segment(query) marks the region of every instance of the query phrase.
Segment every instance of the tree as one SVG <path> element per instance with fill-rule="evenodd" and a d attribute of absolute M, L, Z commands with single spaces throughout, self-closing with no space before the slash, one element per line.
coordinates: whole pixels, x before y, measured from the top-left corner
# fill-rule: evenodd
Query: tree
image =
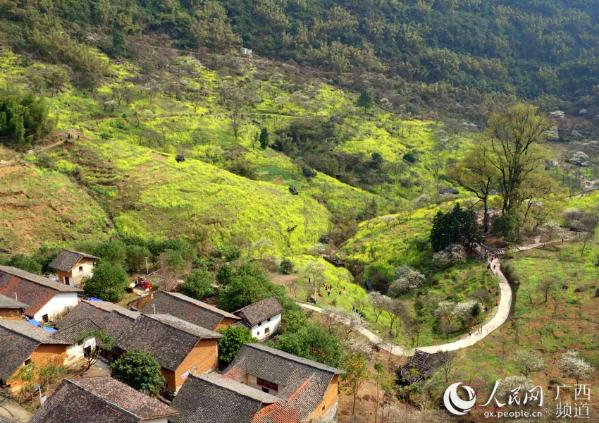
<path fill-rule="evenodd" d="M 211 273 L 204 269 L 195 269 L 186 277 L 185 281 L 180 288 L 180 292 L 195 299 L 200 300 L 210 296 L 215 292 L 212 286 L 215 282 L 214 278 Z"/>
<path fill-rule="evenodd" d="M 147 262 L 145 261 L 151 257 L 151 253 L 147 247 L 138 245 L 126 245 L 126 263 L 127 267 L 130 272 L 140 272 L 144 270 Z"/>
<path fill-rule="evenodd" d="M 558 363 L 560 368 L 565 376 L 574 378 L 578 384 L 579 380 L 591 375 L 593 371 L 593 367 L 580 357 L 578 351 L 568 351 L 562 355 Z"/>
<path fill-rule="evenodd" d="M 307 324 L 300 327 L 295 331 L 286 331 L 277 337 L 275 346 L 283 351 L 326 364 L 334 367 L 339 366 L 342 356 L 342 348 L 338 340 L 331 334 L 322 327 Z"/>
<path fill-rule="evenodd" d="M 227 365 L 233 361 L 243 344 L 254 342 L 254 339 L 249 329 L 241 326 L 232 326 L 225 329 L 221 329 L 219 332 L 224 336 L 218 340 L 218 356 L 219 360 L 222 364 Z"/>
<path fill-rule="evenodd" d="M 294 269 L 294 265 L 292 261 L 288 259 L 283 259 L 280 264 L 279 266 L 279 270 L 281 274 L 285 275 L 289 275 L 293 273 Z"/>
<path fill-rule="evenodd" d="M 262 128 L 260 132 L 259 139 L 260 148 L 264 150 L 270 145 L 270 136 L 267 128 Z"/>
<path fill-rule="evenodd" d="M 489 213 L 488 208 L 489 196 L 497 181 L 498 174 L 496 169 L 491 163 L 489 159 L 490 152 L 488 147 L 482 143 L 478 143 L 474 148 L 470 150 L 458 164 L 449 171 L 450 178 L 461 187 L 474 194 L 483 204 L 483 229 L 485 233 L 489 231 Z"/>
<path fill-rule="evenodd" d="M 133 350 L 124 354 L 118 359 L 111 364 L 111 374 L 115 379 L 119 380 L 140 391 L 149 395 L 158 396 L 165 385 L 165 379 L 162 375 L 160 365 L 153 356 L 146 352 Z"/>
<path fill-rule="evenodd" d="M 490 116 L 488 124 L 487 136 L 489 140 L 489 148 L 492 154 L 488 155 L 491 164 L 498 172 L 500 189 L 503 198 L 502 209 L 503 215 L 511 215 L 521 203 L 520 192 L 522 185 L 532 173 L 542 164 L 543 157 L 538 146 L 545 141 L 547 132 L 551 129 L 551 123 L 544 117 L 538 114 L 538 110 L 535 106 L 519 103 L 500 113 L 495 113 Z"/>
<path fill-rule="evenodd" d="M 119 302 L 123 296 L 128 284 L 127 272 L 119 265 L 115 265 L 109 262 L 103 261 L 95 268 L 93 276 L 84 283 L 84 292 L 87 297 L 97 297 L 110 302 Z"/>
<path fill-rule="evenodd" d="M 439 211 L 433 220 L 430 237 L 432 249 L 436 252 L 443 250 L 453 244 L 459 244 L 469 248 L 475 243 L 480 241 L 481 237 L 477 222 L 476 215 L 472 210 L 462 209 L 458 203 L 450 212 L 444 213 Z"/>
<path fill-rule="evenodd" d="M 361 107 L 365 109 L 368 109 L 372 107 L 374 102 L 374 98 L 372 94 L 369 90 L 362 90 L 356 104 L 357 104 L 358 107 Z"/>
<path fill-rule="evenodd" d="M 549 294 L 559 289 L 560 282 L 558 278 L 554 276 L 548 276 L 543 279 L 539 285 L 538 289 L 543 293 L 544 297 L 544 303 L 547 303 Z"/>
<path fill-rule="evenodd" d="M 10 91 L 4 89 L 0 91 L 0 139 L 6 139 L 15 145 L 30 144 L 36 141 L 49 132 L 52 128 L 52 123 L 49 117 L 49 112 L 47 104 L 45 100 L 30 93 L 26 94 L 15 90 Z"/>
<path fill-rule="evenodd" d="M 382 412 L 384 416 L 384 407 L 386 400 L 393 392 L 393 388 L 395 384 L 393 376 L 386 370 L 384 366 L 381 362 L 377 361 L 374 365 L 376 386 L 375 419 L 375 423 L 378 422 L 378 410 L 380 401 L 379 396 L 379 392 L 381 388 L 383 391 L 383 396 L 382 400 L 383 404 L 383 408 Z"/>
<path fill-rule="evenodd" d="M 237 310 L 247 305 L 269 297 L 276 297 L 280 302 L 284 303 L 288 301 L 284 293 L 284 288 L 273 284 L 267 277 L 261 267 L 256 262 L 246 262 L 238 266 L 238 268 L 233 270 L 230 281 L 219 293 L 219 303 L 220 307 L 226 310 L 231 311 Z"/>
<path fill-rule="evenodd" d="M 368 361 L 366 356 L 362 353 L 358 353 L 347 356 L 343 363 L 343 369 L 346 371 L 342 378 L 348 391 L 352 396 L 352 415 L 355 415 L 356 396 L 360 387 L 369 376 L 368 367 Z"/>
<path fill-rule="evenodd" d="M 399 267 L 396 271 L 396 279 L 389 288 L 389 295 L 393 297 L 397 297 L 411 291 L 416 291 L 425 282 L 426 278 L 423 274 L 405 265 Z"/>
<path fill-rule="evenodd" d="M 523 376 L 528 377 L 531 373 L 540 371 L 544 369 L 544 362 L 542 358 L 537 354 L 532 351 L 528 350 L 521 350 L 516 353 L 514 357 L 514 361 L 516 366 L 522 374 Z"/>

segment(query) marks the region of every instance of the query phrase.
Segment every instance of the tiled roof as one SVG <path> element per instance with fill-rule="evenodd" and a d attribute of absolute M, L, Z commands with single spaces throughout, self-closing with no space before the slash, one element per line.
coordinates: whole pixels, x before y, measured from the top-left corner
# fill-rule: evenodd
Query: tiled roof
<path fill-rule="evenodd" d="M 61 271 L 65 272 L 69 272 L 82 258 L 86 258 L 94 260 L 99 259 L 94 256 L 89 254 L 76 251 L 68 250 L 62 250 L 52 261 L 49 265 L 50 268 Z"/>
<path fill-rule="evenodd" d="M 287 401 L 285 408 L 288 414 L 294 412 L 303 419 L 310 415 L 322 400 L 327 388 L 335 376 L 343 373 L 342 371 L 313 361 L 302 358 L 259 344 L 244 344 L 235 359 L 225 371 L 224 375 L 239 381 L 244 381 L 246 375 L 251 375 L 278 385 L 277 396 Z M 263 421 L 267 422 L 279 420 L 270 420 L 265 416 Z"/>
<path fill-rule="evenodd" d="M 89 319 L 85 319 L 74 323 L 72 325 L 64 327 L 53 334 L 52 335 L 53 338 L 68 342 L 74 344 L 81 340 L 81 335 L 96 332 L 101 330 L 100 326 L 99 326 Z"/>
<path fill-rule="evenodd" d="M 81 292 L 82 290 L 71 286 L 59 283 L 45 277 L 35 274 L 28 272 L 24 270 L 13 267 L 7 266 L 0 266 L 0 273 L 4 273 L 12 275 L 17 277 L 23 280 L 29 281 L 41 286 L 47 287 L 56 291 L 65 292 Z"/>
<path fill-rule="evenodd" d="M 0 379 L 6 380 L 15 373 L 15 372 L 40 344 L 69 344 L 63 341 L 54 339 L 53 340 L 51 334 L 22 320 L 0 320 Z"/>
<path fill-rule="evenodd" d="M 145 395 L 135 390 L 127 385 L 109 377 L 92 377 L 94 378 L 65 379 L 54 393 L 44 404 L 32 418 L 31 423 L 95 422 L 108 423 L 132 423 L 156 420 L 162 418 L 171 418 L 179 414 L 175 409 L 164 404 L 158 400 Z"/>
<path fill-rule="evenodd" d="M 224 318 L 228 318 L 236 320 L 240 319 L 238 316 L 220 309 L 209 304 L 194 299 L 180 293 L 162 291 L 158 291 L 154 296 L 151 302 L 146 305 L 142 310 L 146 313 L 157 313 L 170 314 L 194 324 L 200 326 L 210 329 L 215 329 Z"/>
<path fill-rule="evenodd" d="M 222 335 L 169 315 L 160 314 L 144 315 L 138 318 L 132 326 L 119 338 L 118 343 L 121 348 L 126 351 L 135 350 L 142 350 L 152 354 L 163 368 L 175 371 L 200 339 L 219 339 Z"/>
<path fill-rule="evenodd" d="M 255 326 L 266 320 L 282 313 L 283 308 L 276 298 L 268 298 L 249 305 L 235 312 L 237 315 L 242 317 L 249 325 L 251 327 Z"/>
<path fill-rule="evenodd" d="M 28 305 L 21 302 L 17 301 L 13 298 L 7 297 L 3 295 L 0 294 L 0 308 L 5 309 L 25 309 L 29 307 Z"/>
<path fill-rule="evenodd" d="M 90 319 L 115 341 L 126 331 L 132 326 L 134 321 L 140 314 L 137 312 L 131 311 L 117 305 L 108 302 L 98 301 L 83 301 L 75 307 L 61 320 L 56 324 L 60 330 L 83 320 Z"/>
<path fill-rule="evenodd" d="M 172 405 L 180 411 L 181 415 L 175 422 L 180 423 L 203 422 L 218 423 L 249 423 L 253 421 L 255 415 L 264 407 L 282 400 L 274 396 L 217 374 L 212 373 L 198 376 L 190 375 L 174 400 Z"/>
<path fill-rule="evenodd" d="M 48 302 L 56 295 L 63 292 L 80 292 L 80 290 L 71 286 L 64 285 L 41 276 L 33 274 L 17 268 L 5 266 L 0 266 L 0 294 L 10 298 L 15 298 L 15 293 L 18 300 L 28 304 L 30 306 L 25 309 L 25 314 L 32 316 L 36 313 Z"/>

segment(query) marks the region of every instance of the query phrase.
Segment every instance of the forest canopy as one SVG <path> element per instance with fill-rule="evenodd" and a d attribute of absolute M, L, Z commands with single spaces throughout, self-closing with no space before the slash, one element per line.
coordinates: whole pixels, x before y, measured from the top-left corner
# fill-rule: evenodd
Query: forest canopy
<path fill-rule="evenodd" d="M 222 51 L 245 46 L 264 56 L 316 66 L 331 72 L 384 72 L 394 80 L 432 84 L 435 90 L 451 90 L 512 93 L 524 98 L 552 95 L 572 101 L 577 98 L 592 97 L 593 87 L 599 84 L 599 0 L 484 1 L 426 0 L 365 0 L 361 1 L 337 0 L 300 1 L 296 0 L 182 0 L 178 1 L 136 0 L 110 0 L 96 1 L 51 0 L 43 2 L 25 0 L 17 2 L 0 0 L 0 18 L 6 21 L 0 29 L 13 46 L 27 50 L 50 61 L 62 60 L 83 76 L 83 84 L 89 84 L 90 73 L 103 71 L 102 66 L 81 44 L 93 44 L 114 56 L 130 54 L 136 48 L 134 37 L 143 34 L 167 35 L 179 49 L 207 48 Z"/>

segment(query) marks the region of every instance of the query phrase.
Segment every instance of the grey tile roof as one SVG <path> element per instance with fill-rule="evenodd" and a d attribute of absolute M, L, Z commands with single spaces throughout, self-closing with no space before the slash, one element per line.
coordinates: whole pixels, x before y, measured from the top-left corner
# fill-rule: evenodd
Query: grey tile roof
<path fill-rule="evenodd" d="M 171 418 L 179 414 L 175 409 L 164 404 L 158 400 L 145 395 L 135 390 L 127 385 L 109 377 L 94 377 L 92 378 L 65 379 L 54 393 L 44 404 L 32 418 L 31 423 L 61 423 L 65 422 L 78 423 L 132 423 L 148 421 L 163 418 Z"/>
<path fill-rule="evenodd" d="M 24 270 L 13 267 L 7 266 L 0 266 L 0 273 L 4 273 L 9 274 L 36 284 L 42 286 L 49 288 L 55 291 L 64 292 L 82 292 L 82 290 L 78 288 L 71 286 L 59 283 L 45 277 L 28 272 Z"/>
<path fill-rule="evenodd" d="M 283 308 L 276 298 L 268 298 L 249 305 L 235 312 L 239 316 L 243 318 L 249 325 L 251 327 L 255 326 L 264 321 L 280 314 L 283 312 Z"/>
<path fill-rule="evenodd" d="M 89 254 L 71 250 L 62 250 L 51 262 L 49 265 L 50 268 L 61 271 L 65 272 L 69 272 L 82 258 L 86 258 L 96 260 L 99 258 Z"/>
<path fill-rule="evenodd" d="M 303 419 L 310 415 L 322 400 L 327 388 L 335 376 L 343 373 L 342 371 L 313 361 L 302 358 L 259 344 L 244 344 L 235 359 L 225 371 L 224 375 L 244 382 L 246 374 L 252 375 L 278 385 L 277 396 L 289 401 L 285 408 L 295 411 Z"/>
<path fill-rule="evenodd" d="M 52 334 L 30 324 L 23 320 L 0 320 L 0 379 L 7 380 L 23 363 L 40 344 L 50 344 L 67 345 L 70 343 L 64 341 L 52 338 Z"/>
<path fill-rule="evenodd" d="M 135 350 L 142 350 L 152 354 L 163 368 L 175 371 L 193 348 L 202 339 L 219 339 L 222 335 L 169 315 L 160 314 L 144 315 L 138 318 L 132 326 L 118 340 L 119 347 L 126 351 Z"/>
<path fill-rule="evenodd" d="M 80 292 L 80 290 L 71 286 L 64 285 L 41 276 L 33 274 L 17 268 L 6 266 L 0 266 L 0 294 L 10 298 L 15 298 L 15 293 L 18 300 L 29 305 L 25 310 L 25 314 L 31 317 L 36 313 L 49 301 L 57 294 L 63 292 Z"/>
<path fill-rule="evenodd" d="M 68 342 L 74 344 L 81 340 L 81 335 L 96 332 L 101 330 L 100 326 L 99 326 L 90 319 L 85 319 L 74 323 L 72 325 L 64 327 L 53 334 L 52 335 L 53 338 Z"/>
<path fill-rule="evenodd" d="M 7 309 L 25 309 L 29 307 L 27 304 L 17 301 L 13 298 L 7 297 L 3 295 L 0 294 L 0 308 Z"/>
<path fill-rule="evenodd" d="M 88 319 L 92 321 L 97 325 L 108 335 L 115 341 L 132 326 L 135 320 L 140 314 L 137 312 L 131 311 L 117 305 L 108 302 L 98 301 L 83 301 L 74 308 L 61 320 L 57 323 L 57 327 L 60 329 L 70 326 L 80 321 Z"/>
<path fill-rule="evenodd" d="M 172 406 L 178 409 L 181 414 L 174 422 L 181 423 L 203 422 L 218 423 L 247 423 L 252 422 L 255 414 L 265 406 L 281 401 L 281 399 L 217 374 L 205 374 L 198 376 L 190 375 L 173 401 Z"/>
<path fill-rule="evenodd" d="M 224 318 L 228 318 L 236 320 L 240 319 L 238 316 L 220 309 L 204 302 L 199 301 L 180 293 L 162 291 L 158 291 L 154 296 L 151 302 L 143 308 L 143 312 L 148 313 L 157 313 L 170 314 L 194 324 L 200 326 L 210 329 L 215 329 Z"/>

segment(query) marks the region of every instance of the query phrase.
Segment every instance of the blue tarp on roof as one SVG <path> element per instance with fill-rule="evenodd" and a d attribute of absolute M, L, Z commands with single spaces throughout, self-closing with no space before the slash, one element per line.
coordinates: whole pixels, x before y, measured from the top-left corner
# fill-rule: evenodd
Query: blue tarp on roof
<path fill-rule="evenodd" d="M 47 332 L 52 333 L 58 332 L 56 331 L 58 330 L 51 327 L 44 326 L 41 322 L 38 321 L 33 319 L 30 319 L 26 321 L 33 326 L 39 327 Z"/>

